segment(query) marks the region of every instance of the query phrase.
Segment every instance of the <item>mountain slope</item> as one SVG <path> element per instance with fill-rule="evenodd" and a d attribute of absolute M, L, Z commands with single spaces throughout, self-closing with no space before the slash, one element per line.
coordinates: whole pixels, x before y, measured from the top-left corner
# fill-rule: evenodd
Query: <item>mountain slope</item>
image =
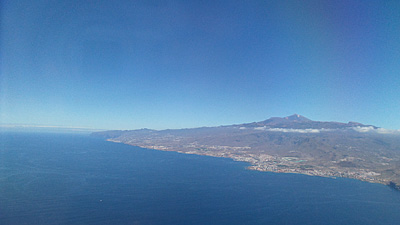
<path fill-rule="evenodd" d="M 369 125 L 352 122 L 347 123 L 314 121 L 299 115 L 295 114 L 284 118 L 275 117 L 258 122 L 216 127 L 209 127 L 186 129 L 164 130 L 159 131 L 146 129 L 127 131 L 110 131 L 93 133 L 93 136 L 101 137 L 110 141 L 119 142 L 142 147 L 161 150 L 203 155 L 232 158 L 239 161 L 245 161 L 251 164 L 250 169 L 265 171 L 296 173 L 321 176 L 347 177 L 367 181 L 395 185 L 400 184 L 400 135 L 381 134 L 382 129 Z"/>

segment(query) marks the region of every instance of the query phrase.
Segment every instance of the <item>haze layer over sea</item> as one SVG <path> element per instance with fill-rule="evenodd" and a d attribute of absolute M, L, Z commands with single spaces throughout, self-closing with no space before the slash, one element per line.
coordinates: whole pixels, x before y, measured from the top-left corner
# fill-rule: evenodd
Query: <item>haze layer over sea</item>
<path fill-rule="evenodd" d="M 368 183 L 349 179 L 336 179 L 293 174 L 279 174 L 246 170 L 247 164 L 228 159 L 151 150 L 100 140 L 81 134 L 18 133 L 2 132 L 0 136 L 0 224 L 158 224 L 162 225 L 193 224 L 339 224 L 361 225 L 370 224 L 398 224 L 400 220 L 400 193 L 384 185 Z"/>

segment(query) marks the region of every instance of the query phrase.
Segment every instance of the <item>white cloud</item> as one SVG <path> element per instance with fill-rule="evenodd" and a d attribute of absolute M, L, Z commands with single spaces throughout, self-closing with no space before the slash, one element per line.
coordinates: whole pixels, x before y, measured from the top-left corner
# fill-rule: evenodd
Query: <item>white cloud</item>
<path fill-rule="evenodd" d="M 259 130 L 275 132 L 294 133 L 318 133 L 323 132 L 334 131 L 347 130 L 345 129 L 324 129 L 326 128 L 318 129 L 310 129 L 312 128 L 307 129 L 303 129 L 283 128 L 268 128 L 264 126 L 262 127 L 255 127 L 254 130 Z M 368 133 L 389 134 L 395 134 L 400 135 L 400 130 L 393 130 L 381 128 L 376 128 L 372 126 L 360 127 L 362 126 L 358 126 L 356 127 L 346 128 L 352 130 L 362 133 Z"/>
<path fill-rule="evenodd" d="M 358 132 L 364 133 L 369 132 L 377 133 L 382 134 L 400 134 L 400 130 L 394 130 L 382 128 L 375 128 L 371 126 L 367 127 L 361 127 L 357 126 L 359 127 L 353 127 L 352 129 Z"/>
<path fill-rule="evenodd" d="M 364 133 L 366 132 L 370 132 L 375 130 L 375 128 L 371 126 L 366 127 L 362 127 L 358 126 L 357 127 L 353 127 L 354 130 L 358 132 Z"/>
<path fill-rule="evenodd" d="M 381 128 L 376 129 L 376 132 L 382 134 L 400 134 L 400 130 L 393 130 Z"/>
<path fill-rule="evenodd" d="M 292 133 L 320 133 L 322 131 L 328 131 L 331 129 L 301 129 L 283 128 L 270 128 L 268 129 L 264 129 L 267 131 L 279 132 Z"/>
<path fill-rule="evenodd" d="M 254 130 L 266 130 L 266 129 L 265 125 L 264 127 L 255 127 Z"/>

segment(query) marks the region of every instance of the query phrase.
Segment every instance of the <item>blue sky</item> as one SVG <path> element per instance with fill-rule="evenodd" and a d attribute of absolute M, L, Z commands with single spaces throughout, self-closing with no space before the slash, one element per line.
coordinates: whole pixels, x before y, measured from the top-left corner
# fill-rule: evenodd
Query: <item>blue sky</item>
<path fill-rule="evenodd" d="M 49 1 L 45 0 L 29 1 L 7 0 L 1 2 L 1 40 L 0 119 L 2 124 L 26 124 L 113 129 L 130 129 L 147 128 L 160 129 L 224 125 L 265 120 L 273 116 L 285 116 L 297 113 L 314 120 L 347 122 L 354 121 L 392 129 L 400 129 L 400 1 L 156 1 Z"/>

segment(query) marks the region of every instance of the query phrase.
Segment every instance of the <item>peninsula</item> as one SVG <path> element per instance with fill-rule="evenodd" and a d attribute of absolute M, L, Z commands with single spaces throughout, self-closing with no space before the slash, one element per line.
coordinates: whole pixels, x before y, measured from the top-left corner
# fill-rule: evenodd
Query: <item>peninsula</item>
<path fill-rule="evenodd" d="M 337 122 L 326 122 L 314 121 L 300 115 L 295 114 L 287 117 L 274 117 L 264 121 L 225 126 L 184 129 L 156 130 L 145 129 L 120 131 L 120 130 L 96 132 L 91 135 L 103 138 L 109 141 L 123 143 L 144 148 L 192 154 L 231 158 L 237 161 L 242 161 L 250 163 L 249 169 L 261 171 L 268 171 L 280 173 L 297 173 L 316 176 L 333 177 L 343 177 L 356 179 L 369 182 L 386 184 L 395 189 L 400 190 L 400 132 L 394 131 L 354 122 L 343 123 Z"/>

